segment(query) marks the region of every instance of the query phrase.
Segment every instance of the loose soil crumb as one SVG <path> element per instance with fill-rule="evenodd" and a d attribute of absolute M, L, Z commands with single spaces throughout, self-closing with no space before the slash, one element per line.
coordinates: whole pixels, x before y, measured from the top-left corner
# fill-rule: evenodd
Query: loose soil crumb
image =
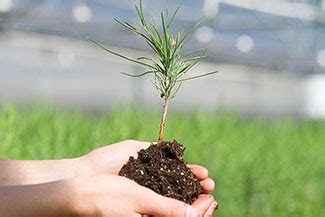
<path fill-rule="evenodd" d="M 136 182 L 141 185 L 149 188 L 162 195 L 180 200 L 190 204 L 195 200 L 196 200 L 202 191 L 199 181 L 192 173 L 186 165 L 186 163 L 183 159 L 184 151 L 184 146 L 178 143 L 175 141 L 165 141 L 158 145 L 153 144 L 147 149 L 140 150 L 138 154 L 138 158 L 130 157 L 127 163 L 120 169 L 119 175 L 124 176 L 135 181 Z"/>

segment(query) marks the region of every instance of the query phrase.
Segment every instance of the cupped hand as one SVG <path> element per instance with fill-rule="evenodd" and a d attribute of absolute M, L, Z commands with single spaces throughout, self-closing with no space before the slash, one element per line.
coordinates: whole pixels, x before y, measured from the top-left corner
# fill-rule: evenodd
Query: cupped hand
<path fill-rule="evenodd" d="M 149 147 L 151 143 L 147 142 L 131 140 L 127 140 L 114 144 L 110 145 L 94 150 L 84 157 L 84 161 L 88 164 L 85 166 L 86 170 L 84 171 L 85 175 L 89 175 L 101 173 L 107 173 L 113 175 L 117 175 L 122 166 L 126 163 L 130 156 L 137 158 L 138 153 L 141 149 L 145 149 Z M 208 171 L 205 167 L 197 165 L 188 165 L 189 168 L 194 175 L 198 178 L 203 189 L 203 193 L 193 204 L 194 207 L 198 207 L 201 211 L 199 211 L 201 216 L 211 216 L 217 204 L 209 193 L 213 191 L 215 187 L 215 183 L 212 179 L 208 177 Z"/>
<path fill-rule="evenodd" d="M 73 209 L 73 213 L 79 216 L 130 216 L 139 217 L 144 215 L 155 216 L 185 217 L 189 216 L 193 217 L 204 216 L 211 216 L 208 212 L 216 207 L 216 203 L 212 197 L 207 195 L 202 195 L 191 206 L 175 199 L 164 197 L 147 188 L 144 187 L 127 178 L 115 175 L 107 174 L 99 174 L 91 176 L 76 177 L 66 181 L 66 185 L 72 187 Z"/>
<path fill-rule="evenodd" d="M 83 157 L 84 164 L 86 169 L 83 171 L 84 175 L 89 175 L 99 173 L 108 173 L 117 175 L 122 166 L 126 163 L 130 156 L 137 158 L 138 153 L 141 149 L 145 149 L 149 147 L 151 143 L 142 141 L 130 140 L 126 140 L 121 142 L 96 149 L 91 152 Z M 202 186 L 205 193 L 209 193 L 213 191 L 215 186 L 214 181 L 208 177 L 208 170 L 204 167 L 197 165 L 188 165 L 188 166 L 194 175 L 197 176 Z"/>

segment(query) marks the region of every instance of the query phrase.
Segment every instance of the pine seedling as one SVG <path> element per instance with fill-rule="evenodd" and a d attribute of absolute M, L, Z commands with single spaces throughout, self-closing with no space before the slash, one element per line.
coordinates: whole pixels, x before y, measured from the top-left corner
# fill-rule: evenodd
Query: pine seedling
<path fill-rule="evenodd" d="M 143 56 L 135 59 L 113 51 L 107 48 L 97 41 L 93 39 L 90 39 L 94 44 L 112 54 L 124 59 L 146 67 L 149 69 L 141 74 L 136 74 L 122 73 L 122 74 L 136 78 L 151 74 L 153 74 L 154 78 L 152 82 L 160 93 L 160 95 L 164 100 L 162 116 L 157 144 L 160 144 L 163 140 L 164 128 L 165 126 L 169 100 L 174 98 L 181 88 L 183 82 L 217 73 L 217 71 L 215 71 L 190 77 L 184 77 L 190 69 L 198 63 L 201 59 L 206 57 L 207 49 L 199 49 L 184 55 L 181 52 L 186 38 L 200 25 L 200 21 L 191 26 L 187 32 L 181 30 L 173 35 L 170 30 L 172 24 L 179 9 L 179 6 L 169 18 L 168 11 L 160 13 L 161 25 L 161 30 L 159 31 L 155 22 L 148 23 L 145 18 L 142 5 L 142 0 L 140 0 L 140 6 L 135 5 L 135 10 L 139 18 L 140 22 L 135 26 L 127 22 L 117 19 L 113 19 L 126 28 L 142 37 L 158 57 L 155 59 Z"/>

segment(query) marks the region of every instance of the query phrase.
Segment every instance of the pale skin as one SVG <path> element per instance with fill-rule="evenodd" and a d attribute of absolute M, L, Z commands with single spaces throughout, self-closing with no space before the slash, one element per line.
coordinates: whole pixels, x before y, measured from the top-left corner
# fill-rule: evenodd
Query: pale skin
<path fill-rule="evenodd" d="M 212 179 L 208 178 L 208 172 L 206 168 L 196 165 L 188 165 L 191 170 L 198 178 L 204 190 L 203 194 L 190 206 L 180 201 L 162 196 L 124 177 L 118 176 L 118 172 L 129 156 L 137 156 L 137 151 L 148 147 L 151 143 L 131 140 L 121 142 L 97 149 L 79 158 L 56 160 L 32 161 L 0 160 L 0 212 L 2 217 L 39 216 L 132 216 L 190 216 L 211 216 L 216 207 L 217 203 L 209 193 L 214 190 L 215 185 Z"/>

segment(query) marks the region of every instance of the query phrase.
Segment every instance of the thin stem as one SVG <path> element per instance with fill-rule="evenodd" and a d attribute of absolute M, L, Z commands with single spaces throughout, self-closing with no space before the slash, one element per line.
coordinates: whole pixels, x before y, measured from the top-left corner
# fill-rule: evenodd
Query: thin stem
<path fill-rule="evenodd" d="M 163 140 L 164 129 L 165 125 L 166 119 L 168 108 L 169 99 L 166 97 L 165 96 L 164 101 L 163 110 L 162 117 L 160 125 L 159 137 L 158 138 L 157 144 L 159 145 Z"/>
<path fill-rule="evenodd" d="M 144 57 L 139 57 L 136 59 L 129 57 L 111 50 L 107 48 L 95 40 L 90 39 L 94 44 L 114 55 L 124 59 L 141 65 L 149 68 L 149 70 L 141 74 L 136 74 L 122 73 L 122 74 L 133 77 L 141 77 L 149 74 L 153 74 L 154 78 L 152 82 L 156 88 L 160 91 L 161 96 L 164 97 L 164 102 L 159 134 L 157 144 L 162 143 L 168 107 L 169 100 L 174 98 L 180 89 L 183 82 L 216 73 L 216 71 L 185 78 L 183 78 L 192 67 L 198 63 L 201 59 L 205 57 L 206 49 L 200 49 L 185 55 L 181 54 L 183 44 L 192 31 L 193 32 L 201 23 L 200 21 L 192 25 L 189 30 L 185 33 L 181 29 L 177 34 L 173 35 L 171 33 L 171 26 L 179 9 L 179 7 L 169 19 L 168 12 L 161 14 L 161 23 L 162 29 L 160 33 L 154 21 L 151 23 L 147 23 L 143 11 L 142 0 L 140 0 L 139 6 L 135 5 L 135 9 L 140 21 L 136 27 L 127 22 L 115 19 L 116 22 L 142 37 L 157 56 L 156 58 Z"/>

